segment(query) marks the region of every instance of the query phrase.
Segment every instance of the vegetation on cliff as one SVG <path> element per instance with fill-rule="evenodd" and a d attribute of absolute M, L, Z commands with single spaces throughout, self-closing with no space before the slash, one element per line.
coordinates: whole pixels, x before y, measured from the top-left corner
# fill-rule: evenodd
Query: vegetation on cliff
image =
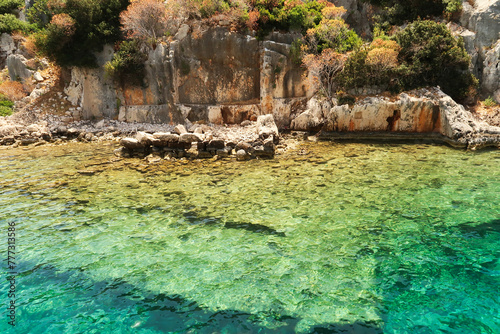
<path fill-rule="evenodd" d="M 430 19 L 434 17 L 439 17 L 443 15 L 449 17 L 461 10 L 462 6 L 462 0 L 376 0 L 362 0 L 379 8 L 380 9 L 379 13 L 374 16 L 374 21 L 381 26 L 388 30 L 389 30 L 391 26 L 405 24 L 403 23 L 413 21 L 419 18 L 424 19 Z"/>
<path fill-rule="evenodd" d="M 13 113 L 13 109 L 14 103 L 4 95 L 2 94 L 0 94 L 0 117 L 8 116 L 12 114 Z"/>
<path fill-rule="evenodd" d="M 20 9 L 24 6 L 24 0 L 0 0 L 0 33 L 10 33 L 14 31 L 19 31 L 27 33 L 33 30 L 34 26 L 31 25 L 24 21 L 18 19 L 14 12 Z"/>
<path fill-rule="evenodd" d="M 98 66 L 95 53 L 101 51 L 105 44 L 115 45 L 114 59 L 105 65 L 106 73 L 116 79 L 141 84 L 148 51 L 155 48 L 157 44 L 168 41 L 182 23 L 203 20 L 203 24 L 218 24 L 223 21 L 232 30 L 251 31 L 261 39 L 273 30 L 301 32 L 302 37 L 293 44 L 291 55 L 297 63 L 302 63 L 316 77 L 321 91 L 328 97 L 345 96 L 347 92 L 369 86 L 396 92 L 422 87 L 439 85 L 446 93 L 459 100 L 473 94 L 477 81 L 469 70 L 469 59 L 462 41 L 454 37 L 445 25 L 430 20 L 435 17 L 449 17 L 461 9 L 461 0 L 426 0 L 422 1 L 364 0 L 375 6 L 372 38 L 363 40 L 344 20 L 347 14 L 345 9 L 323 0 L 173 0 L 166 4 L 161 0 L 37 0 L 28 12 L 30 24 L 18 20 L 11 12 L 22 5 L 22 0 L 0 0 L 0 14 L 9 16 L 0 22 L 0 31 L 20 30 L 26 32 L 36 29 L 33 38 L 38 52 L 51 58 L 59 65 L 89 67 Z"/>
<path fill-rule="evenodd" d="M 440 86 L 444 92 L 456 99 L 462 100 L 468 95 L 472 93 L 477 84 L 477 80 L 468 69 L 470 58 L 464 48 L 462 41 L 454 38 L 444 24 L 440 24 L 430 20 L 422 21 L 418 20 L 412 23 L 391 37 L 383 36 L 374 40 L 371 44 L 357 50 L 349 57 L 343 71 L 339 75 L 337 79 L 338 87 L 345 90 L 367 86 L 379 86 L 395 92 L 429 86 Z"/>
<path fill-rule="evenodd" d="M 51 18 L 50 22 L 35 36 L 37 49 L 44 54 L 50 57 L 62 66 L 78 66 L 91 67 L 97 65 L 94 52 L 100 52 L 105 44 L 113 44 L 122 38 L 119 14 L 129 6 L 129 0 L 109 0 L 105 1 L 93 0 L 68 0 L 64 1 L 48 0 L 47 5 L 48 14 Z"/>

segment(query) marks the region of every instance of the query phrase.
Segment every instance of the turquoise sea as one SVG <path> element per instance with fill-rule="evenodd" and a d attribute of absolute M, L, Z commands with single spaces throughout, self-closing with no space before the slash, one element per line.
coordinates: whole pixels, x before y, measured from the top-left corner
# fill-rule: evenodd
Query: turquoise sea
<path fill-rule="evenodd" d="M 15 329 L 8 324 L 9 283 L 2 274 L 1 296 L 2 308 L 1 333 L 352 333 L 500 333 L 500 150 L 468 152 L 443 146 L 416 144 L 368 144 L 320 142 L 304 144 L 273 160 L 233 161 L 168 161 L 148 166 L 143 160 L 120 160 L 113 156 L 114 145 L 92 144 L 70 144 L 53 147 L 0 149 L 0 208 L 2 273 L 7 274 L 8 227 L 15 225 L 16 313 Z"/>

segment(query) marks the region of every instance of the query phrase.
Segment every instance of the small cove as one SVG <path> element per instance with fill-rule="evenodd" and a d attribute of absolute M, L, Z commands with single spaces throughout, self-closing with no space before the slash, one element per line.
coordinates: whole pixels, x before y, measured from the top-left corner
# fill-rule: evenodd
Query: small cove
<path fill-rule="evenodd" d="M 0 220 L 3 226 L 16 221 L 18 256 L 17 333 L 332 333 L 346 331 L 373 333 L 495 333 L 500 331 L 498 287 L 500 283 L 500 151 L 467 152 L 435 145 L 320 143 L 304 143 L 300 149 L 307 156 L 292 152 L 273 160 L 169 162 L 149 166 L 138 160 L 119 160 L 113 156 L 114 146 L 99 144 L 70 144 L 57 147 L 0 150 Z M 7 239 L 0 239 L 1 249 L 6 249 Z M 12 330 L 2 321 L 1 332 Z M 78 172 L 91 169 L 91 176 Z M 5 283 L 0 293 L 7 295 Z"/>

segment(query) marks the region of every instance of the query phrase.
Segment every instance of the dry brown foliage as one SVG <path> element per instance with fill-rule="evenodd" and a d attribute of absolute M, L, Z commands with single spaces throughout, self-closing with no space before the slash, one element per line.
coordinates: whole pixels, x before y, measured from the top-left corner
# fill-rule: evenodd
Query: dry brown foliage
<path fill-rule="evenodd" d="M 75 31 L 75 20 L 69 15 L 64 13 L 62 14 L 58 14 L 53 16 L 51 21 L 50 23 L 60 28 L 66 36 L 72 36 Z"/>
<path fill-rule="evenodd" d="M 258 28 L 258 23 L 260 16 L 260 14 L 258 10 L 254 9 L 248 14 L 248 20 L 246 24 L 249 29 L 253 30 L 257 30 Z"/>
<path fill-rule="evenodd" d="M 120 16 L 120 18 L 125 30 L 129 37 L 140 39 L 144 41 L 150 41 L 154 42 L 166 33 L 168 26 L 168 20 L 167 11 L 164 3 L 160 0 L 133 0 L 127 9 Z"/>
<path fill-rule="evenodd" d="M 372 66 L 373 69 L 378 72 L 385 71 L 395 68 L 399 65 L 398 62 L 398 58 L 401 48 L 397 42 L 392 40 L 375 39 L 370 46 L 371 50 L 367 53 L 366 64 Z"/>
<path fill-rule="evenodd" d="M 309 54 L 304 57 L 303 62 L 319 86 L 321 92 L 331 99 L 335 93 L 335 78 L 343 69 L 348 56 L 334 51 L 333 49 L 325 49 L 320 55 Z"/>
<path fill-rule="evenodd" d="M 10 100 L 15 101 L 21 100 L 23 98 L 27 95 L 21 83 L 16 81 L 10 81 L 10 80 L 4 82 L 0 84 L 0 94 L 7 96 Z"/>
<path fill-rule="evenodd" d="M 24 41 L 22 44 L 22 47 L 23 45 L 25 51 L 27 52 L 29 56 L 34 57 L 38 52 L 37 48 L 35 44 L 35 40 L 33 36 L 28 36 Z"/>

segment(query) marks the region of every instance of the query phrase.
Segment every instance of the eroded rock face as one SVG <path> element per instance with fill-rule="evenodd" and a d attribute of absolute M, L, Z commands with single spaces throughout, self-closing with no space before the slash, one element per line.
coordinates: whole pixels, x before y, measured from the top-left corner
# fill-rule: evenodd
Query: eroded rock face
<path fill-rule="evenodd" d="M 500 0 L 476 0 L 473 5 L 466 1 L 463 2 L 463 10 L 460 19 L 460 25 L 469 30 L 458 33 L 464 38 L 466 48 L 471 57 L 474 73 L 481 80 L 481 87 L 484 95 L 489 95 L 500 94 L 499 87 L 498 83 L 500 79 L 497 66 L 499 53 L 497 47 L 500 42 Z"/>
<path fill-rule="evenodd" d="M 24 56 L 17 54 L 12 54 L 7 57 L 6 63 L 8 70 L 10 78 L 13 81 L 20 79 L 24 80 L 30 78 L 34 72 L 27 68 L 26 64 L 27 60 Z"/>
<path fill-rule="evenodd" d="M 6 60 L 8 56 L 9 56 L 15 52 L 16 48 L 14 41 L 10 35 L 6 33 L 2 33 L 1 35 L 0 33 L 0 68 L 4 68 L 6 64 Z"/>
<path fill-rule="evenodd" d="M 357 102 L 352 106 L 347 105 L 328 107 L 328 103 L 311 100 L 306 111 L 299 115 L 292 121 L 291 129 L 301 131 L 345 132 L 412 133 L 440 134 L 450 139 L 453 144 L 471 148 L 490 145 L 496 146 L 500 145 L 500 128 L 492 126 L 475 118 L 461 105 L 455 102 L 448 96 L 437 89 L 424 89 L 400 94 L 396 98 L 378 97 L 369 97 Z"/>
<path fill-rule="evenodd" d="M 82 107 L 84 119 L 108 117 L 130 122 L 166 123 L 170 124 L 203 122 L 217 124 L 238 124 L 247 120 L 255 120 L 260 115 L 272 113 L 277 109 L 284 110 L 291 114 L 296 106 L 312 96 L 315 88 L 300 65 L 294 63 L 289 56 L 291 43 L 300 36 L 292 34 L 271 34 L 266 41 L 258 41 L 254 36 L 231 32 L 226 28 L 203 28 L 194 32 L 186 25 L 182 25 L 178 32 L 176 40 L 168 45 L 161 44 L 151 51 L 146 62 L 146 77 L 143 85 L 118 84 L 107 78 L 102 68 L 94 69 L 72 69 L 72 79 L 65 89 L 68 99 L 73 105 Z M 112 58 L 112 48 L 107 47 L 97 56 L 100 66 Z M 289 120 L 286 116 L 282 125 L 289 124 Z"/>
<path fill-rule="evenodd" d="M 477 45 L 481 47 L 489 46 L 496 42 L 499 39 L 500 27 L 499 21 L 500 17 L 500 0 L 475 0 L 473 5 L 466 1 L 463 2 L 463 8 L 460 23 L 468 29 L 475 32 Z"/>
<path fill-rule="evenodd" d="M 348 24 L 360 35 L 365 37 L 371 35 L 371 31 L 369 21 L 372 15 L 371 8 L 370 4 L 361 0 L 331 0 L 330 2 L 334 3 L 337 6 L 342 6 L 348 11 L 345 15 L 345 19 Z"/>
<path fill-rule="evenodd" d="M 182 104 L 206 104 L 243 103 L 248 104 L 256 102 L 260 97 L 260 65 L 259 42 L 254 38 L 249 38 L 242 34 L 231 32 L 223 28 L 209 29 L 199 37 L 190 35 L 172 46 L 176 55 L 173 61 L 175 68 L 175 75 L 177 83 L 178 102 Z"/>
<path fill-rule="evenodd" d="M 482 81 L 482 85 L 484 90 L 495 98 L 496 101 L 500 102 L 500 39 L 494 47 L 486 53 L 484 63 L 484 67 Z M 498 24 L 500 26 L 500 16 Z"/>

